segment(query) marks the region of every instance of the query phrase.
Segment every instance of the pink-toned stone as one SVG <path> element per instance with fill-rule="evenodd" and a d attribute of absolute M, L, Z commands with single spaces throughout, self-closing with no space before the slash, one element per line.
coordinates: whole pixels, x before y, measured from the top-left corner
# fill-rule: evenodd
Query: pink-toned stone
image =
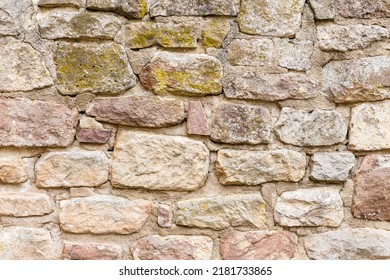
<path fill-rule="evenodd" d="M 81 143 L 91 143 L 102 144 L 106 143 L 109 139 L 111 134 L 111 130 L 104 130 L 92 129 L 82 128 L 84 129 L 80 129 L 76 136 L 76 139 Z"/>
<path fill-rule="evenodd" d="M 73 142 L 76 131 L 76 127 L 78 119 L 78 112 L 76 108 L 70 109 L 65 105 L 42 101 L 15 98 L 17 99 L 0 98 L 0 147 L 8 146 L 21 147 L 42 147 L 46 146 L 61 147 L 69 146 Z"/>
<path fill-rule="evenodd" d="M 210 129 L 207 121 L 207 117 L 201 102 L 199 101 L 189 101 L 188 104 L 187 130 L 187 133 L 191 135 L 203 135 L 205 136 L 210 135 Z"/>
<path fill-rule="evenodd" d="M 24 162 L 20 159 L 14 158 L 1 158 L 0 161 L 0 182 L 3 183 L 13 184 L 18 183 L 22 183 L 26 181 L 28 179 L 26 169 Z"/>
<path fill-rule="evenodd" d="M 262 231 L 252 231 L 246 232 L 230 231 L 222 234 L 220 241 L 220 251 L 222 259 L 229 260 L 272 260 L 289 259 L 293 258 L 297 250 L 297 236 L 291 232 L 281 231 L 274 231 L 270 232 Z"/>
<path fill-rule="evenodd" d="M 140 239 L 130 248 L 135 260 L 207 260 L 211 258 L 213 243 L 212 238 L 205 236 L 194 236 L 174 235 L 163 237 L 156 235 L 151 235 Z"/>
<path fill-rule="evenodd" d="M 168 228 L 172 226 L 173 214 L 171 207 L 167 205 L 159 204 L 157 209 L 158 213 L 158 225 L 161 227 Z"/>
<path fill-rule="evenodd" d="M 355 185 L 355 194 L 353 199 L 352 212 L 354 217 L 371 220 L 390 221 L 390 190 L 389 186 L 390 176 L 390 155 L 376 155 L 374 154 L 365 156 L 356 174 Z"/>
<path fill-rule="evenodd" d="M 19 193 L 10 193 L 6 192 L 4 193 L 0 193 L 0 216 L 26 217 L 29 216 L 41 216 L 52 212 L 53 208 L 52 204 L 48 195 L 39 193 L 31 193 L 27 192 Z"/>
<path fill-rule="evenodd" d="M 72 260 L 116 260 L 121 259 L 122 253 L 122 249 L 120 245 L 114 244 L 99 244 L 95 243 L 85 244 L 77 244 L 64 242 L 62 255 L 63 259 Z"/>
<path fill-rule="evenodd" d="M 346 17 L 366 18 L 381 17 L 390 17 L 390 6 L 388 0 L 335 0 L 337 10 L 341 16 Z"/>
<path fill-rule="evenodd" d="M 153 96 L 124 96 L 126 97 L 112 98 L 102 98 L 94 99 L 88 108 L 86 113 L 101 121 L 118 124 L 141 127 L 165 127 L 175 125 L 184 121 L 184 106 L 182 102 L 175 99 L 164 99 Z"/>

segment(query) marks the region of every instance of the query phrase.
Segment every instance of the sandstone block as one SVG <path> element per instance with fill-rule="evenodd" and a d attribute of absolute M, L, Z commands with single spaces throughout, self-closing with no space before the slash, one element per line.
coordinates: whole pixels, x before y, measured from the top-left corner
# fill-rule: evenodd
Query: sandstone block
<path fill-rule="evenodd" d="M 104 11 L 108 11 L 116 13 L 126 17 L 130 19 L 134 18 L 139 19 L 144 17 L 146 13 L 147 9 L 147 0 L 87 0 L 87 9 Z"/>
<path fill-rule="evenodd" d="M 164 228 L 168 228 L 172 226 L 173 216 L 173 212 L 170 206 L 162 204 L 159 204 L 157 208 L 158 218 L 158 224 L 159 226 Z"/>
<path fill-rule="evenodd" d="M 0 161 L 0 183 L 13 184 L 26 182 L 28 178 L 26 168 L 24 163 L 23 160 L 15 158 L 1 158 Z"/>
<path fill-rule="evenodd" d="M 204 30 L 203 28 L 202 34 L 202 38 L 203 46 L 207 48 L 212 47 L 219 48 L 230 30 L 230 24 L 231 20 L 229 19 L 211 18 L 206 20 Z"/>
<path fill-rule="evenodd" d="M 210 128 L 208 124 L 207 117 L 202 104 L 200 101 L 189 101 L 188 104 L 187 128 L 187 133 L 191 135 L 206 135 L 204 136 L 210 135 Z"/>
<path fill-rule="evenodd" d="M 317 19 L 334 19 L 336 15 L 335 0 L 309 0 L 309 2 L 314 11 L 316 20 Z"/>
<path fill-rule="evenodd" d="M 227 50 L 228 52 L 227 57 L 230 64 L 236 66 L 268 66 L 272 64 L 274 55 L 274 45 L 272 40 L 268 39 L 249 39 L 251 40 L 243 39 L 234 39 L 229 45 Z"/>
<path fill-rule="evenodd" d="M 114 244 L 90 243 L 84 244 L 80 244 L 65 242 L 63 248 L 62 255 L 63 259 L 70 260 L 116 260 L 121 259 L 122 253 L 122 249 L 120 245 Z"/>
<path fill-rule="evenodd" d="M 111 130 L 107 130 L 91 129 L 84 128 L 79 130 L 76 136 L 77 141 L 81 143 L 85 143 L 102 144 L 107 143 L 109 139 L 111 134 Z"/>
<path fill-rule="evenodd" d="M 279 66 L 289 69 L 294 70 L 301 71 L 305 71 L 309 70 L 312 66 L 311 59 L 313 52 L 313 42 L 305 40 L 306 41 L 291 41 L 284 45 L 281 52 L 281 57 L 279 60 Z"/>
<path fill-rule="evenodd" d="M 315 180 L 337 182 L 346 181 L 350 172 L 354 165 L 355 157 L 352 153 L 348 152 L 329 152 L 327 153 L 314 153 L 311 161 L 312 165 L 312 169 L 310 174 L 310 178 Z"/>
<path fill-rule="evenodd" d="M 60 7 L 71 6 L 80 7 L 84 4 L 86 0 L 39 0 L 38 5 L 38 6 L 43 7 L 51 7 L 49 8 L 56 7 Z"/>
<path fill-rule="evenodd" d="M 2 192 L 0 195 L 0 216 L 26 217 L 29 216 L 41 216 L 53 212 L 53 207 L 49 197 L 45 194 L 33 193 L 23 192 L 25 193 L 16 193 Z"/>
<path fill-rule="evenodd" d="M 0 36 L 17 36 L 24 32 L 28 28 L 31 23 L 31 16 L 33 12 L 33 4 L 31 0 L 17 0 L 19 1 L 11 0 L 2 0 L 0 3 L 0 17 L 1 21 L 0 28 Z M 15 56 L 13 60 L 20 59 L 20 57 Z M 21 58 L 22 63 L 26 63 L 29 61 L 25 61 Z M 7 57 L 4 58 L 0 57 L 0 62 Z M 1 43 L 5 46 L 9 43 Z M 7 74 L 7 71 L 3 72 Z M 4 82 L 0 82 L 1 85 Z M 25 86 L 31 86 L 30 84 Z M 13 59 L 9 58 L 11 61 Z M 27 67 L 23 69 L 28 69 Z M 0 78 L 2 75 L 0 73 Z"/>
<path fill-rule="evenodd" d="M 352 17 L 361 18 L 390 17 L 390 8 L 388 0 L 335 0 L 336 5 L 338 13 L 342 16 L 348 18 Z"/>

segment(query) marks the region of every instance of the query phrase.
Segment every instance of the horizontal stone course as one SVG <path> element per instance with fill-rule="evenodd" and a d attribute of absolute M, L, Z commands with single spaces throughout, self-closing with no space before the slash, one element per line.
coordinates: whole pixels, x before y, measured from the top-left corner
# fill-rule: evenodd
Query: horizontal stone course
<path fill-rule="evenodd" d="M 122 254 L 123 254 L 121 246 L 116 244 L 96 243 L 92 243 L 80 244 L 76 243 L 64 242 L 62 254 L 63 259 L 70 260 L 116 260 L 121 259 Z"/>
<path fill-rule="evenodd" d="M 50 197 L 48 195 L 44 194 L 28 192 L 19 193 L 13 192 L 2 192 L 0 195 L 0 216 L 26 217 L 31 216 L 41 216 L 53 212 L 54 208 L 51 201 Z"/>

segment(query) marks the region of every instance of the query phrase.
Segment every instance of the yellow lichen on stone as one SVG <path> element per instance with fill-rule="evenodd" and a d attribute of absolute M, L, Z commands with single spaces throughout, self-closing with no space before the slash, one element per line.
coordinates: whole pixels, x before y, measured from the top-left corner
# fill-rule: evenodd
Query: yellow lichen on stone
<path fill-rule="evenodd" d="M 217 47 L 215 48 L 221 47 L 222 42 L 230 30 L 230 19 L 215 19 L 214 18 L 207 20 L 206 23 L 204 30 L 202 32 L 202 40 L 204 47 L 208 48 L 209 47 Z"/>

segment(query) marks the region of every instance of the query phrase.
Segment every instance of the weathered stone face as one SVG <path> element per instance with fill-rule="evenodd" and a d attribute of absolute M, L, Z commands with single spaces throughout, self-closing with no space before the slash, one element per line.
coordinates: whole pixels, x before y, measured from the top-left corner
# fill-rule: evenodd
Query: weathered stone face
<path fill-rule="evenodd" d="M 47 39 L 59 39 L 63 38 L 82 39 L 88 38 L 111 39 L 115 37 L 121 26 L 120 20 L 115 16 L 109 14 L 86 12 L 81 12 L 70 10 L 60 10 L 54 9 L 52 10 L 44 11 L 37 14 L 37 19 L 41 36 Z"/>
<path fill-rule="evenodd" d="M 257 35 L 285 37 L 295 36 L 300 27 L 302 14 L 305 1 L 303 0 L 296 0 L 292 1 L 288 0 L 259 0 L 255 1 L 251 0 L 241 0 L 241 9 L 237 20 L 239 24 L 241 32 Z"/>
<path fill-rule="evenodd" d="M 110 137 L 112 131 L 108 130 L 90 129 L 80 129 L 77 134 L 76 137 L 77 141 L 81 143 L 85 143 L 102 144 L 107 143 Z"/>
<path fill-rule="evenodd" d="M 192 96 L 201 96 L 220 93 L 222 89 L 221 81 L 222 75 L 222 66 L 220 61 L 212 56 L 201 54 L 183 54 L 177 55 L 167 52 L 158 52 L 149 64 L 144 67 L 140 74 L 140 80 L 143 86 L 159 95 L 170 94 Z"/>
<path fill-rule="evenodd" d="M 35 50 L 28 43 L 13 42 L 0 45 L 0 92 L 27 91 L 48 87 L 53 85 L 53 81 L 43 61 L 44 61 L 42 55 Z"/>
<path fill-rule="evenodd" d="M 315 81 L 300 73 L 292 73 L 280 74 L 270 74 L 258 75 L 250 73 L 243 73 L 243 75 L 235 75 L 235 73 L 230 74 L 228 78 L 225 79 L 224 84 L 224 92 L 227 98 L 232 98 L 271 101 L 276 101 L 290 99 L 308 99 L 316 97 L 316 85 Z"/>
<path fill-rule="evenodd" d="M 206 135 L 204 136 L 210 135 L 210 129 L 208 124 L 207 117 L 201 102 L 199 101 L 189 101 L 188 104 L 187 128 L 187 133 L 191 135 Z"/>
<path fill-rule="evenodd" d="M 292 227 L 299 226 L 317 226 L 338 227 L 341 223 L 344 217 L 343 208 L 343 202 L 339 193 L 339 190 L 329 187 L 316 187 L 318 188 L 305 189 L 301 189 L 293 191 L 284 192 L 276 201 L 275 206 L 274 218 L 277 223 L 282 226 Z"/>
<path fill-rule="evenodd" d="M 202 38 L 203 46 L 207 48 L 211 47 L 215 47 L 216 48 L 221 47 L 221 45 L 224 39 L 230 30 L 230 26 L 231 20 L 229 19 L 211 18 L 206 20 L 204 30 L 203 28 L 202 34 Z"/>
<path fill-rule="evenodd" d="M 89 106 L 86 113 L 101 121 L 118 124 L 140 127 L 165 127 L 178 124 L 184 121 L 184 107 L 183 102 L 176 99 L 167 99 L 167 100 L 152 96 L 123 96 L 125 97 L 111 98 L 97 98 L 92 101 Z"/>
<path fill-rule="evenodd" d="M 102 195 L 97 195 L 85 198 L 77 198 L 69 200 L 60 201 L 60 209 L 59 218 L 61 227 L 65 232 L 78 233 L 107 234 L 130 234 L 139 231 L 144 225 L 151 213 L 152 209 L 152 202 L 143 200 L 128 200 L 124 198 Z"/>
<path fill-rule="evenodd" d="M 22 183 L 26 181 L 27 181 L 28 177 L 25 164 L 24 163 L 21 159 L 15 158 L 0 158 L 0 183 L 4 183 L 13 184 Z"/>
<path fill-rule="evenodd" d="M 390 221 L 390 190 L 388 187 L 388 183 L 390 179 L 390 155 L 366 155 L 364 158 L 356 174 L 355 183 L 355 192 L 353 200 L 352 211 L 354 217 L 371 220 Z"/>
<path fill-rule="evenodd" d="M 43 7 L 54 7 L 71 6 L 79 7 L 81 6 L 87 1 L 85 0 L 39 0 L 38 5 L 38 6 Z"/>
<path fill-rule="evenodd" d="M 63 248 L 62 255 L 63 259 L 70 260 L 116 260 L 121 259 L 122 253 L 122 249 L 120 245 L 110 244 L 94 243 L 80 244 L 65 242 Z"/>
<path fill-rule="evenodd" d="M 316 19 L 334 19 L 336 15 L 335 2 L 335 0 L 309 0 L 309 2 L 314 11 Z"/>
<path fill-rule="evenodd" d="M 211 139 L 218 142 L 234 144 L 238 144 L 242 143 L 253 144 L 268 143 L 271 135 L 271 129 L 272 119 L 270 111 L 266 107 L 260 106 L 250 106 L 235 104 L 223 103 L 218 107 L 213 120 L 211 131 Z"/>
<path fill-rule="evenodd" d="M 0 36 L 17 36 L 24 32 L 28 27 L 31 23 L 31 16 L 33 12 L 33 4 L 31 0 L 20 0 L 16 1 L 12 0 L 2 0 L 0 3 Z M 3 60 L 2 56 L 0 60 Z M 14 59 L 18 59 L 16 56 Z M 3 45 L 7 45 L 7 43 Z M 7 73 L 7 71 L 4 72 Z"/>
<path fill-rule="evenodd" d="M 179 136 L 154 135 L 150 133 L 142 132 L 137 132 L 122 129 L 118 131 L 113 157 L 112 168 L 112 184 L 118 187 L 143 188 L 153 190 L 163 190 L 190 191 L 202 187 L 206 180 L 209 168 L 209 151 L 202 142 L 189 139 Z"/>
<path fill-rule="evenodd" d="M 272 64 L 274 53 L 274 45 L 272 40 L 268 39 L 253 39 L 249 40 L 245 39 L 235 39 L 229 44 L 228 49 L 228 60 L 231 65 L 238 66 L 267 66 Z"/>
<path fill-rule="evenodd" d="M 40 216 L 53 212 L 53 207 L 49 197 L 45 194 L 33 193 L 23 192 L 25 193 L 0 193 L 0 215 L 3 216 L 24 217 L 31 216 Z"/>
<path fill-rule="evenodd" d="M 210 228 L 216 230 L 220 230 L 232 226 L 238 226 L 261 227 L 265 222 L 265 204 L 259 192 L 250 194 L 242 194 L 225 196 L 210 198 L 205 198 L 182 201 L 177 202 L 176 217 L 176 224 L 189 227 Z"/>
<path fill-rule="evenodd" d="M 243 232 L 234 231 L 230 232 L 222 233 L 220 244 L 220 252 L 223 260 L 280 260 L 293 258 L 297 250 L 297 236 L 291 232 L 283 231 L 255 231 Z"/>
<path fill-rule="evenodd" d="M 386 259 L 390 258 L 390 249 L 388 244 L 390 243 L 390 232 L 385 230 L 368 228 L 357 228 L 353 229 L 342 229 L 318 234 L 310 235 L 304 238 L 304 245 L 309 258 L 313 259 L 326 260 L 365 260 Z"/>
<path fill-rule="evenodd" d="M 158 220 L 157 221 L 159 226 L 164 228 L 168 228 L 172 226 L 173 216 L 173 212 L 170 206 L 161 204 L 159 204 L 157 208 L 158 218 Z"/>
<path fill-rule="evenodd" d="M 312 66 L 311 59 L 313 52 L 313 42 L 305 40 L 306 41 L 293 41 L 289 42 L 283 46 L 281 53 L 281 57 L 279 60 L 279 65 L 288 69 L 300 71 L 305 71 L 309 70 Z"/>
<path fill-rule="evenodd" d="M 50 235 L 50 232 L 44 229 L 17 227 L 11 227 L 7 228 L 3 228 L 0 232 L 0 259 L 5 260 L 42 260 L 57 258 L 54 247 L 54 243 Z"/>
<path fill-rule="evenodd" d="M 275 127 L 275 133 L 282 142 L 299 146 L 320 146 L 331 145 L 343 142 L 345 140 L 347 133 L 347 125 L 340 112 L 333 110 L 329 110 L 315 109 L 311 112 L 285 107 L 282 110 L 281 115 Z"/>
<path fill-rule="evenodd" d="M 355 150 L 372 151 L 386 149 L 390 149 L 390 117 L 388 113 L 390 109 L 390 101 L 384 101 L 376 103 L 364 103 L 352 108 L 351 112 L 350 133 L 349 150 Z"/>
<path fill-rule="evenodd" d="M 338 182 L 347 180 L 350 170 L 354 167 L 355 157 L 351 152 L 330 152 L 326 153 L 314 153 L 311 161 L 312 165 L 312 169 L 310 174 L 310 178 L 315 180 L 324 181 Z"/>
<path fill-rule="evenodd" d="M 349 18 L 350 17 L 362 18 L 383 17 L 390 17 L 390 8 L 388 0 L 335 0 L 337 10 L 341 16 Z"/>
<path fill-rule="evenodd" d="M 108 181 L 108 176 L 109 164 L 108 159 L 104 152 L 92 151 L 72 151 L 68 152 L 52 152 L 45 155 L 40 158 L 35 167 L 36 173 L 36 183 L 38 187 L 48 188 L 53 187 L 73 187 L 98 186 Z"/>
<path fill-rule="evenodd" d="M 222 149 L 218 153 L 218 157 L 216 163 L 216 173 L 219 181 L 224 185 L 258 185 L 266 182 L 279 181 L 299 182 L 305 174 L 306 162 L 305 154 L 291 150 L 251 151 L 246 151 Z"/>
<path fill-rule="evenodd" d="M 72 43 L 62 42 L 57 45 L 54 58 L 57 67 L 58 89 L 61 94 L 68 95 L 75 95 L 86 92 L 97 93 L 116 94 L 125 91 L 136 84 L 136 78 L 127 59 L 126 53 L 122 46 L 113 42 L 99 43 L 90 42 L 88 43 Z"/>
<path fill-rule="evenodd" d="M 146 0 L 87 0 L 87 7 L 88 9 L 104 11 L 110 11 L 121 15 L 131 19 L 134 18 L 138 19 L 143 18 L 146 13 L 147 7 Z"/>
<path fill-rule="evenodd" d="M 42 147 L 46 146 L 63 147 L 69 146 L 73 142 L 76 131 L 76 127 L 78 119 L 78 111 L 75 109 L 71 109 L 64 105 L 43 101 L 24 99 L 16 99 L 0 98 L 0 130 L 0 146 L 29 147 Z"/>
<path fill-rule="evenodd" d="M 390 75 L 388 74 L 390 70 L 390 56 L 376 56 L 372 57 L 353 60 L 339 61 L 334 61 L 327 64 L 323 70 L 323 77 L 325 85 L 332 95 L 335 102 L 349 102 L 370 101 L 374 101 L 386 99 L 390 97 Z"/>
<path fill-rule="evenodd" d="M 173 0 L 156 0 L 150 8 L 150 14 L 152 17 L 161 16 L 184 16 L 182 15 L 195 16 L 220 15 L 233 16 L 237 15 L 239 9 L 240 1 L 238 0 L 223 0 L 225 1 L 213 0 L 204 1 L 198 0 L 195 1 L 191 0 L 183 0 L 179 1 Z"/>
<path fill-rule="evenodd" d="M 213 242 L 211 238 L 206 236 L 196 236 L 172 235 L 164 237 L 157 235 L 151 235 L 140 239 L 131 247 L 131 251 L 135 260 L 207 260 L 211 259 L 212 250 L 213 246 Z"/>

